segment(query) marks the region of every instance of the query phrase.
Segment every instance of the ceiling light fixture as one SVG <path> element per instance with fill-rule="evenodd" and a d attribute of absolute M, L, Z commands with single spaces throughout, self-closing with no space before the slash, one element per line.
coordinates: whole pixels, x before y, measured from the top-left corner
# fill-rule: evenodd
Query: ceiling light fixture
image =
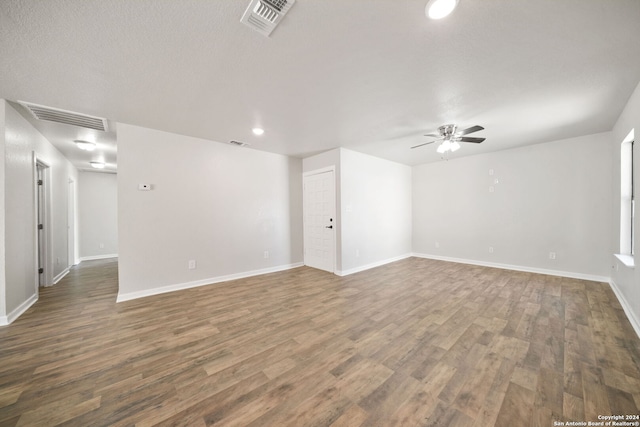
<path fill-rule="evenodd" d="M 92 142 L 83 140 L 74 140 L 74 142 L 77 146 L 80 149 L 86 151 L 92 151 L 96 148 L 96 144 Z"/>
<path fill-rule="evenodd" d="M 460 144 L 456 141 L 451 141 L 447 139 L 445 139 L 442 143 L 437 149 L 437 152 L 441 154 L 445 154 L 449 151 L 453 152 L 457 151 L 460 147 Z"/>
<path fill-rule="evenodd" d="M 259 136 L 264 134 L 264 130 L 261 128 L 255 127 L 257 128 L 253 128 L 252 131 L 255 135 Z"/>
<path fill-rule="evenodd" d="M 452 13 L 458 4 L 458 0 L 429 0 L 426 6 L 425 11 L 426 15 L 431 19 L 440 19 L 445 17 Z"/>
<path fill-rule="evenodd" d="M 98 169 L 104 169 L 105 167 L 105 163 L 103 162 L 91 161 L 90 164 L 93 168 Z"/>

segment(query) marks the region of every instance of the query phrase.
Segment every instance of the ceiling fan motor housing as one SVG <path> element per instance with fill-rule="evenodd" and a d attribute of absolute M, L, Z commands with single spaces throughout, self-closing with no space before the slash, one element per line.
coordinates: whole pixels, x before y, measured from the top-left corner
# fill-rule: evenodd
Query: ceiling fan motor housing
<path fill-rule="evenodd" d="M 438 128 L 439 133 L 444 137 L 450 137 L 455 133 L 457 126 L 454 124 L 445 124 L 447 125 L 443 125 Z"/>

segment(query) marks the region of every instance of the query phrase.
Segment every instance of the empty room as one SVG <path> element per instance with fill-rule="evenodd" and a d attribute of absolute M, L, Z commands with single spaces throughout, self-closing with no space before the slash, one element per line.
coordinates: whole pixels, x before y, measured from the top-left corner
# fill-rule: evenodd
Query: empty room
<path fill-rule="evenodd" d="M 0 12 L 0 426 L 542 426 L 640 426 L 640 273 L 634 269 L 640 222 L 634 215 L 640 157 L 633 144 L 640 129 L 640 2 L 636 0 L 45 0 L 2 0 Z"/>

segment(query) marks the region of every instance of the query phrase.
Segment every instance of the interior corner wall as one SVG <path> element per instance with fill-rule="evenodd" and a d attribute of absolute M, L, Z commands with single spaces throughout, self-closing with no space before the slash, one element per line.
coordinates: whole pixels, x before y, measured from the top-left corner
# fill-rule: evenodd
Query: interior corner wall
<path fill-rule="evenodd" d="M 302 264 L 302 160 L 251 149 L 119 123 L 118 128 L 118 187 L 119 301 L 241 277 L 294 267 Z M 139 184 L 150 184 L 151 191 L 139 191 Z M 196 269 L 188 269 L 190 260 L 196 261 Z"/>
<path fill-rule="evenodd" d="M 349 274 L 410 256 L 412 252 L 412 170 L 410 166 L 404 165 L 346 149 L 340 149 L 340 189 L 341 235 L 341 269 L 338 274 Z"/>
<path fill-rule="evenodd" d="M 612 159 L 611 132 L 598 134 L 428 164 L 414 167 L 413 174 L 413 247 L 416 255 L 475 263 L 603 280 L 609 280 L 611 269 Z M 555 259 L 550 259 L 550 252 L 555 253 Z"/>
<path fill-rule="evenodd" d="M 338 148 L 302 159 L 302 169 L 303 173 L 307 173 L 331 167 L 334 168 L 335 174 L 336 192 L 335 190 L 336 200 L 336 212 L 335 225 L 334 229 L 336 234 L 336 261 L 335 265 L 336 271 L 342 270 L 342 223 L 341 204 L 340 200 L 341 196 L 341 190 L 340 181 L 341 177 L 340 162 L 340 158 L 342 149 Z"/>
<path fill-rule="evenodd" d="M 11 321 L 37 299 L 36 262 L 34 173 L 33 153 L 50 167 L 50 178 L 49 187 L 51 204 L 49 213 L 50 219 L 51 256 L 52 264 L 48 265 L 53 277 L 60 277 L 68 268 L 68 189 L 69 179 L 77 180 L 77 169 L 14 108 L 7 101 L 2 101 L 5 109 L 4 120 L 5 155 L 4 172 L 5 257 L 6 315 Z"/>
<path fill-rule="evenodd" d="M 80 171 L 78 175 L 77 193 L 78 207 L 79 253 L 82 260 L 112 257 L 117 256 L 118 252 L 117 207 L 117 174 L 107 173 Z"/>
<path fill-rule="evenodd" d="M 613 285 L 624 305 L 626 305 L 625 309 L 636 330 L 640 335 L 640 270 L 638 253 L 640 246 L 640 215 L 637 208 L 633 226 L 635 231 L 634 240 L 636 268 L 628 267 L 611 254 L 619 252 L 620 242 L 620 187 L 621 183 L 620 168 L 621 143 L 633 128 L 635 136 L 634 153 L 634 180 L 636 184 L 635 195 L 637 199 L 639 193 L 637 187 L 640 182 L 640 135 L 640 83 L 631 96 L 613 128 L 611 140 L 613 154 L 612 169 L 613 180 L 610 192 L 614 195 L 612 203 L 612 219 L 613 225 L 610 238 L 613 251 L 608 255 L 615 267 L 612 271 L 612 279 Z"/>
<path fill-rule="evenodd" d="M 5 127 L 6 101 L 0 98 L 0 189 L 3 189 L 0 192 L 0 325 L 8 323 L 7 319 L 6 302 L 6 263 L 5 240 L 5 164 Z"/>

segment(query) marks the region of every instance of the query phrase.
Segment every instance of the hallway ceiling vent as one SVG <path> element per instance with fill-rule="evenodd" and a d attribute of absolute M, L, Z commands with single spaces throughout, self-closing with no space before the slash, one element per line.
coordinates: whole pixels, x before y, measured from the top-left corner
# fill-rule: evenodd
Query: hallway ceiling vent
<path fill-rule="evenodd" d="M 262 34 L 268 37 L 286 14 L 295 2 L 295 0 L 252 0 L 241 19 L 241 22 Z"/>
<path fill-rule="evenodd" d="M 106 132 L 108 128 L 107 119 L 87 115 L 69 111 L 21 101 L 17 102 L 27 109 L 35 119 L 76 126 Z"/>

